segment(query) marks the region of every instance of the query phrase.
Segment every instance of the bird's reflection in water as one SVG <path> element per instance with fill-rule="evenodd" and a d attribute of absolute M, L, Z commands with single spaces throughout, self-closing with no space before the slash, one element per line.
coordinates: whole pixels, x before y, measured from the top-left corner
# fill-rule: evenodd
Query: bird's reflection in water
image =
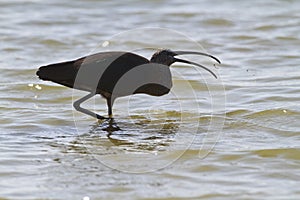
<path fill-rule="evenodd" d="M 108 134 L 108 138 L 113 132 L 118 131 L 120 131 L 121 130 L 119 126 L 117 124 L 113 118 L 106 120 L 103 122 L 103 120 L 99 120 L 97 124 L 97 126 L 101 127 L 102 130 L 107 132 Z"/>
<path fill-rule="evenodd" d="M 148 151 L 162 151 L 173 142 L 177 131 L 179 128 L 179 121 L 175 120 L 163 120 L 159 119 L 155 120 L 150 120 L 144 117 L 139 116 L 130 119 L 133 121 L 126 120 L 122 121 L 119 119 L 118 123 L 113 119 L 104 120 L 100 120 L 95 124 L 92 127 L 89 132 L 93 136 L 95 145 L 97 138 L 103 141 L 103 134 L 105 134 L 107 139 L 112 143 L 108 146 L 120 146 L 124 149 L 135 152 Z"/>

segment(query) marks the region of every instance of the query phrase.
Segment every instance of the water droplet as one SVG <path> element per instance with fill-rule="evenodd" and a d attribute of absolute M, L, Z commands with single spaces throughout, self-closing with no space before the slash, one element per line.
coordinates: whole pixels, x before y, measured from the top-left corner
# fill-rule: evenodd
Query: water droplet
<path fill-rule="evenodd" d="M 102 43 L 102 47 L 107 47 L 109 45 L 109 41 L 105 41 Z"/>
<path fill-rule="evenodd" d="M 41 90 L 43 88 L 41 86 L 37 85 L 34 87 L 38 90 Z"/>

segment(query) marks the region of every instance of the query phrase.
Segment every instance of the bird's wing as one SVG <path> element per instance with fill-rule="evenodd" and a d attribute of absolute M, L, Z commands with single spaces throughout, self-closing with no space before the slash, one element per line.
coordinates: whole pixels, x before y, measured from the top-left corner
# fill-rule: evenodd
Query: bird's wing
<path fill-rule="evenodd" d="M 89 91 L 98 93 L 98 91 L 112 92 L 114 86 L 120 78 L 127 72 L 136 66 L 144 64 L 149 63 L 149 60 L 143 57 L 133 53 L 129 52 L 102 52 L 80 58 L 76 60 L 65 62 L 53 64 L 45 66 L 39 68 L 37 74 L 41 79 L 46 80 L 52 81 L 56 83 L 64 85 L 68 87 Z"/>

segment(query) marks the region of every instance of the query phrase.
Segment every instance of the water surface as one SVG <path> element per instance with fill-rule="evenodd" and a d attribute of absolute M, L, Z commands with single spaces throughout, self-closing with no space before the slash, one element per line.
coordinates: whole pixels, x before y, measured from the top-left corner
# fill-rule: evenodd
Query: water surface
<path fill-rule="evenodd" d="M 300 161 L 300 125 L 300 80 L 299 62 L 300 29 L 299 1 L 268 0 L 264 1 L 195 1 L 124 1 L 120 2 L 98 1 L 61 1 L 13 0 L 0 3 L 0 38 L 1 42 L 0 77 L 0 125 L 0 199 L 82 199 L 86 197 L 93 199 L 274 199 L 299 199 Z M 197 50 L 202 49 L 186 37 L 202 45 L 205 51 L 215 55 L 222 60 L 222 65 L 217 65 L 211 60 L 199 57 L 188 57 L 207 66 L 219 75 L 217 81 L 204 71 L 187 66 L 172 65 L 173 85 L 172 93 L 159 98 L 142 95 L 118 99 L 114 105 L 115 120 L 111 127 L 121 129 L 113 132 L 108 121 L 98 121 L 72 110 L 72 101 L 86 94 L 63 87 L 56 84 L 39 80 L 35 75 L 37 68 L 42 65 L 77 58 L 92 52 L 109 49 L 132 50 L 149 58 L 153 52 L 149 47 L 179 50 Z M 98 96 L 84 105 L 102 114 L 106 113 L 105 101 Z M 158 27 L 166 29 L 150 29 L 113 36 L 117 33 L 143 27 Z M 105 40 L 116 39 L 106 47 Z"/>

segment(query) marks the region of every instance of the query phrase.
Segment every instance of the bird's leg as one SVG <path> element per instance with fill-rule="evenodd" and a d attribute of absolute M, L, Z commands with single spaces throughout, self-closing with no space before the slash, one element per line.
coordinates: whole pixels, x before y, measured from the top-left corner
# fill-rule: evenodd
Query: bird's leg
<path fill-rule="evenodd" d="M 109 118 L 112 118 L 112 109 L 113 101 L 111 97 L 110 97 L 105 100 L 107 100 L 108 112 Z"/>
<path fill-rule="evenodd" d="M 78 100 L 73 103 L 74 108 L 78 111 L 86 114 L 98 119 L 107 119 L 107 118 L 102 116 L 90 111 L 90 110 L 85 109 L 80 106 L 80 104 L 94 96 L 96 94 L 91 93 L 87 95 Z"/>

